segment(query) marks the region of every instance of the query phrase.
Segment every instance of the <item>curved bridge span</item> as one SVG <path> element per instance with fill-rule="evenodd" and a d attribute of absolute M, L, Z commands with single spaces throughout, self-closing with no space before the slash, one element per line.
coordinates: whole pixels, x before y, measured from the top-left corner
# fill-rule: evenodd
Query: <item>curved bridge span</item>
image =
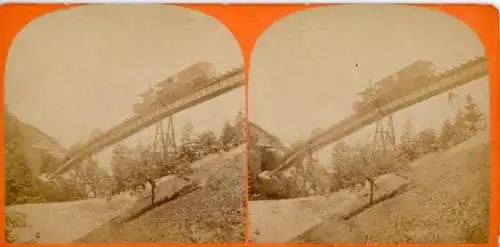
<path fill-rule="evenodd" d="M 308 152 L 314 152 L 363 128 L 386 116 L 411 106 L 448 91 L 459 86 L 466 84 L 482 77 L 488 75 L 488 65 L 486 57 L 480 57 L 457 66 L 431 78 L 426 86 L 395 99 L 374 109 L 363 114 L 355 114 L 350 116 L 331 126 L 324 131 L 313 136 L 304 144 L 290 151 L 285 157 L 282 163 L 275 169 L 269 172 L 271 176 L 284 171 L 295 164 L 297 159 Z"/>

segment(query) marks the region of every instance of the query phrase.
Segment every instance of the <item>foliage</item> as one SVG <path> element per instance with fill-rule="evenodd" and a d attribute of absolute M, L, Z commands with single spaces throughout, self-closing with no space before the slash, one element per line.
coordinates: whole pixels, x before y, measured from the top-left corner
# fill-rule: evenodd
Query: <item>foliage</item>
<path fill-rule="evenodd" d="M 441 130 L 439 137 L 439 141 L 440 145 L 443 149 L 446 149 L 454 145 L 455 139 L 455 132 L 454 127 L 449 119 L 445 119 L 442 125 Z"/>
<path fill-rule="evenodd" d="M 227 122 L 219 138 L 213 131 L 205 131 L 196 136 L 194 134 L 194 126 L 188 121 L 181 131 L 180 143 L 175 153 L 160 155 L 154 152 L 151 146 L 146 147 L 139 145 L 135 148 L 129 148 L 122 145 L 115 145 L 111 162 L 113 183 L 107 182 L 108 189 L 113 191 L 106 193 L 112 195 L 124 192 L 138 193 L 144 189 L 147 183 L 151 184 L 151 187 L 155 187 L 154 181 L 158 178 L 170 175 L 176 175 L 184 178 L 193 172 L 191 164 L 207 155 L 218 152 L 225 145 L 226 150 L 235 147 L 239 135 L 234 126 Z M 244 120 L 241 113 L 238 113 L 236 125 L 240 126 L 243 125 Z"/>
<path fill-rule="evenodd" d="M 63 177 L 57 177 L 53 180 L 49 182 L 42 182 L 36 179 L 28 165 L 25 157 L 26 153 L 24 137 L 21 133 L 15 126 L 5 133 L 6 149 L 5 148 L 6 198 L 6 205 L 47 202 L 57 202 L 83 199 L 87 198 L 89 194 L 96 194 L 97 181 L 99 180 L 99 176 L 94 179 L 93 172 L 97 167 L 96 161 L 85 167 L 88 171 L 76 173 L 78 169 L 70 171 Z M 40 162 L 41 164 L 39 173 L 44 173 L 54 171 L 60 163 L 55 154 L 48 151 L 40 151 Z M 84 187 L 90 190 L 82 189 L 82 184 L 87 185 Z"/>
<path fill-rule="evenodd" d="M 8 243 L 12 243 L 16 242 L 17 239 L 13 231 L 14 228 L 23 228 L 27 227 L 26 219 L 26 215 L 16 212 L 14 213 L 7 213 L 5 217 L 5 227 L 6 225 L 5 234 L 5 238 Z"/>
<path fill-rule="evenodd" d="M 403 127 L 402 133 L 400 137 L 400 142 L 397 149 L 398 149 L 398 156 L 399 154 L 401 160 L 404 161 L 412 161 L 419 157 L 416 149 L 415 148 L 415 140 L 413 134 L 413 126 L 411 120 L 408 118 L 406 122 Z"/>
<path fill-rule="evenodd" d="M 245 117 L 243 111 L 239 110 L 237 114 L 234 121 L 234 127 L 233 125 L 234 131 L 234 136 L 232 145 L 235 146 L 242 144 L 245 140 L 245 129 L 246 131 L 245 122 Z"/>
<path fill-rule="evenodd" d="M 465 114 L 463 110 L 459 109 L 456 113 L 453 123 L 454 134 L 455 138 L 454 139 L 454 143 L 459 143 L 463 141 L 467 138 L 466 127 Z"/>
<path fill-rule="evenodd" d="M 232 148 L 237 141 L 237 132 L 233 125 L 228 121 L 227 121 L 224 126 L 221 135 L 221 144 L 224 151 L 226 151 Z"/>
<path fill-rule="evenodd" d="M 208 131 L 201 133 L 199 137 L 199 144 L 202 151 L 202 155 L 207 155 L 218 151 L 219 149 L 219 142 L 215 133 L 211 131 Z"/>
<path fill-rule="evenodd" d="M 42 164 L 40 168 L 40 173 L 44 173 L 49 172 L 55 170 L 55 165 L 58 164 L 57 159 L 52 155 L 46 152 L 43 152 L 42 155 Z"/>
<path fill-rule="evenodd" d="M 436 131 L 433 129 L 424 129 L 419 133 L 415 139 L 415 145 L 414 147 L 419 155 L 420 156 L 422 156 L 428 153 L 432 153 L 437 151 L 439 150 L 439 146 L 438 137 Z"/>
<path fill-rule="evenodd" d="M 484 114 L 481 112 L 477 104 L 473 98 L 469 93 L 466 97 L 466 102 L 464 107 L 464 111 L 463 118 L 464 122 L 465 132 L 469 135 L 476 132 L 486 128 L 486 122 Z"/>
<path fill-rule="evenodd" d="M 334 178 L 332 182 L 332 191 L 354 187 L 362 184 L 365 179 L 370 183 L 371 178 L 387 173 L 398 172 L 407 168 L 406 164 L 427 154 L 447 149 L 464 141 L 478 132 L 486 128 L 485 117 L 470 94 L 466 96 L 466 104 L 462 109 L 458 109 L 453 120 L 446 119 L 443 123 L 439 132 L 430 128 L 422 130 L 413 136 L 412 122 L 408 119 L 403 128 L 399 143 L 395 151 L 384 151 L 372 150 L 369 145 L 362 145 L 352 146 L 343 141 L 336 142 L 332 150 L 332 159 L 331 164 L 334 169 Z"/>
<path fill-rule="evenodd" d="M 146 168 L 144 164 L 147 164 L 147 161 L 139 163 L 134 157 L 133 154 L 134 154 L 133 150 L 125 146 L 119 144 L 114 147 L 112 159 L 111 164 L 112 171 L 116 186 L 112 193 L 117 194 L 126 191 L 130 191 L 135 192 L 138 187 L 144 186 L 143 183 L 144 181 Z"/>
<path fill-rule="evenodd" d="M 191 142 L 191 138 L 193 137 L 194 127 L 191 122 L 187 122 L 184 126 L 182 130 L 181 135 L 180 142 L 181 140 L 181 145 L 185 145 Z"/>
<path fill-rule="evenodd" d="M 45 201 L 39 194 L 36 187 L 35 181 L 31 172 L 26 163 L 23 150 L 23 138 L 19 135 L 13 135 L 10 140 L 6 138 L 5 157 L 5 189 L 6 193 L 5 202 L 6 206 L 18 204 L 42 202 Z"/>
<path fill-rule="evenodd" d="M 5 205 L 8 206 L 18 204 L 44 202 L 45 200 L 40 194 L 32 174 L 26 163 L 23 146 L 24 144 L 23 137 L 16 127 L 13 132 L 5 132 L 5 153 L 4 158 L 5 164 L 4 168 L 5 174 Z M 22 228 L 27 227 L 26 219 L 26 215 L 18 213 L 7 213 L 5 216 L 5 238 L 6 242 L 11 243 L 16 242 L 16 237 L 13 232 L 13 228 Z M 39 233 L 37 233 L 34 237 L 34 242 Z"/>
<path fill-rule="evenodd" d="M 315 195 L 320 193 L 318 171 L 319 167 L 319 160 L 314 155 L 310 154 L 311 155 L 307 155 L 301 165 L 297 166 L 296 171 L 296 181 L 300 190 L 309 195 Z"/>

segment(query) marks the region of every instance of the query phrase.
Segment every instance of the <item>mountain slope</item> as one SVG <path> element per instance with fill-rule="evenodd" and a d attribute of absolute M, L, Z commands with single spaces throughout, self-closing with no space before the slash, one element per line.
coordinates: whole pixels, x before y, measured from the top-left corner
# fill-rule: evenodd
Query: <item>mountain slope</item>
<path fill-rule="evenodd" d="M 320 224 L 288 242 L 325 243 L 383 243 L 387 244 L 416 243 L 434 244 L 467 243 L 479 243 L 483 244 L 488 241 L 489 219 L 489 199 L 490 190 L 489 175 L 490 171 L 489 158 L 490 153 L 488 132 L 483 132 L 461 144 L 443 152 L 431 154 L 418 160 L 412 164 L 413 169 L 405 174 L 412 184 L 406 192 L 377 204 L 365 210 L 348 220 L 342 220 L 335 216 L 325 220 Z"/>
<path fill-rule="evenodd" d="M 28 167 L 34 176 L 39 175 L 43 162 L 43 156 L 46 152 L 35 146 L 44 146 L 51 147 L 56 153 L 65 153 L 66 151 L 54 138 L 49 136 L 33 126 L 23 122 L 5 108 L 4 124 L 5 122 L 5 144 L 9 143 L 14 138 L 18 138 L 22 139 L 22 145 L 18 148 L 22 148 L 26 161 Z"/>
<path fill-rule="evenodd" d="M 248 131 L 251 137 L 257 138 L 261 143 L 265 143 L 282 151 L 283 152 L 288 152 L 290 149 L 283 144 L 277 136 L 273 135 L 258 125 L 250 121 L 248 123 Z"/>

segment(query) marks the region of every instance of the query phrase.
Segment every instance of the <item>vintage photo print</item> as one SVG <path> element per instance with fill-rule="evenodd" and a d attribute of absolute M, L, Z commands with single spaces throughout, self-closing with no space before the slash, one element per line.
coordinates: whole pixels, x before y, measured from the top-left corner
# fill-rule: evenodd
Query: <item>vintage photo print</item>
<path fill-rule="evenodd" d="M 176 5 L 93 5 L 72 7 L 43 15 L 26 25 L 15 38 L 9 52 L 6 70 L 5 135 L 6 236 L 9 243 L 124 243 L 128 242 L 179 243 L 228 243 L 244 241 L 244 203 L 246 187 L 244 169 L 244 88 L 241 51 L 231 32 L 216 19 L 200 12 Z"/>
<path fill-rule="evenodd" d="M 390 5 L 343 5 L 319 7 L 291 14 L 274 23 L 257 41 L 251 58 L 249 76 L 249 151 L 250 200 L 249 205 L 251 241 L 261 243 L 374 243 L 392 244 L 415 243 L 423 244 L 484 243 L 488 242 L 490 189 L 489 176 L 489 84 L 487 60 L 483 46 L 473 30 L 467 24 L 452 16 L 442 12 L 414 6 Z"/>

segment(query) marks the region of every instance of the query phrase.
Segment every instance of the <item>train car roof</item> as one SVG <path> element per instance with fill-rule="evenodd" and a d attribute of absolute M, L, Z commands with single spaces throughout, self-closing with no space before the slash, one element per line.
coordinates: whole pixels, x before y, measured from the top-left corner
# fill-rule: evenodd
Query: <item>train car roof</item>
<path fill-rule="evenodd" d="M 427 65 L 431 65 L 434 63 L 423 60 L 419 60 L 417 61 L 416 61 L 407 65 L 407 66 L 401 68 L 396 72 L 382 78 L 374 83 L 376 85 L 383 85 L 386 83 L 390 83 L 390 81 L 394 75 L 396 75 L 402 72 L 405 72 L 409 70 L 413 69 L 418 65 L 424 64 Z"/>
<path fill-rule="evenodd" d="M 158 83 L 157 84 L 158 87 L 163 88 L 167 86 L 171 83 L 170 80 L 173 76 L 171 76 L 163 80 Z"/>
<path fill-rule="evenodd" d="M 368 87 L 357 93 L 357 95 L 364 95 L 372 93 L 374 91 L 374 87 L 372 86 L 373 87 Z"/>
<path fill-rule="evenodd" d="M 183 73 L 201 65 L 205 65 L 214 66 L 212 63 L 206 62 L 198 62 L 186 67 L 175 73 L 166 78 L 167 79 L 162 80 L 159 82 L 157 84 L 158 87 L 164 87 L 168 85 L 168 83 L 169 79 L 179 74 Z"/>
<path fill-rule="evenodd" d="M 145 97 L 147 97 L 155 92 L 156 91 L 152 88 L 150 88 L 145 91 L 145 92 L 138 94 L 138 96 Z"/>

